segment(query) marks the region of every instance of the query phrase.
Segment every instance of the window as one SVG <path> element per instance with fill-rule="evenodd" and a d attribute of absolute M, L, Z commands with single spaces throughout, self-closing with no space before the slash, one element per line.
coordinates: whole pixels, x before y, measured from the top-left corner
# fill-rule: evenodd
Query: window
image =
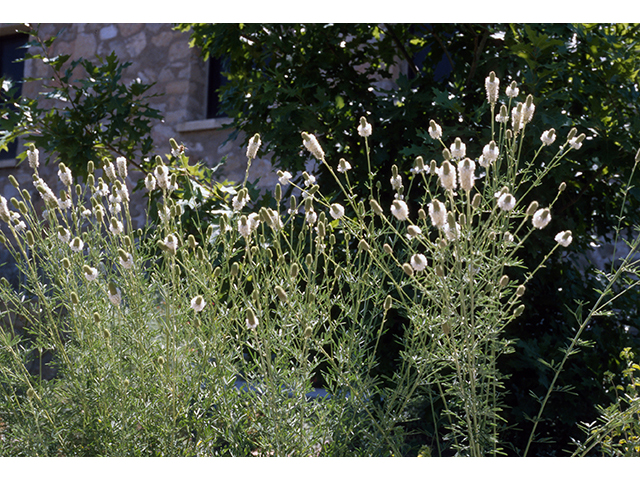
<path fill-rule="evenodd" d="M 220 100 L 219 89 L 228 83 L 228 78 L 222 73 L 228 71 L 229 59 L 227 58 L 216 58 L 210 57 L 208 64 L 208 78 L 206 108 L 206 119 L 216 118 L 220 118 L 228 116 L 220 109 Z"/>
<path fill-rule="evenodd" d="M 24 58 L 25 49 L 21 48 L 28 40 L 28 35 L 20 33 L 4 36 L 0 36 L 0 78 L 11 81 L 15 85 L 19 85 L 18 95 L 20 95 L 21 87 L 20 82 L 24 75 L 24 63 L 15 61 Z M 4 150 L 0 151 L 0 160 L 7 160 L 15 158 L 17 150 L 17 144 L 15 141 L 8 145 L 9 151 Z M 4 90 L 0 90 L 0 95 L 4 95 Z"/>

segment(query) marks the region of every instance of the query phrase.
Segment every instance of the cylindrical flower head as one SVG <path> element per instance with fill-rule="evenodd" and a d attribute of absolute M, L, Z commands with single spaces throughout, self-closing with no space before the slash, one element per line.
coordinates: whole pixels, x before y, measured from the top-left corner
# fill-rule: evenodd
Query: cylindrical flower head
<path fill-rule="evenodd" d="M 475 162 L 468 158 L 466 158 L 458 163 L 458 169 L 460 181 L 460 187 L 464 190 L 468 192 L 473 188 L 475 179 Z"/>
<path fill-rule="evenodd" d="M 71 171 L 68 169 L 64 163 L 60 162 L 59 167 L 58 175 L 61 181 L 64 185 L 68 187 L 72 185 L 73 181 L 72 174 L 71 176 Z"/>
<path fill-rule="evenodd" d="M 512 109 L 512 113 L 511 117 L 512 123 L 512 128 L 514 132 L 517 132 L 525 126 L 524 118 L 524 111 L 523 113 L 524 106 L 521 102 L 516 107 Z"/>
<path fill-rule="evenodd" d="M 11 213 L 8 207 L 7 201 L 6 198 L 1 195 L 0 196 L 0 219 L 7 223 L 10 223 L 11 219 Z"/>
<path fill-rule="evenodd" d="M 502 104 L 504 105 L 501 105 L 499 113 L 497 114 L 495 119 L 497 123 L 507 123 L 509 119 L 508 111 L 506 105 Z"/>
<path fill-rule="evenodd" d="M 535 106 L 533 103 L 533 97 L 530 93 L 526 99 L 525 106 L 524 104 L 523 111 L 523 121 L 525 124 L 531 122 L 533 115 L 535 111 Z"/>
<path fill-rule="evenodd" d="M 335 203 L 331 205 L 329 212 L 333 219 L 338 219 L 344 216 L 345 211 L 343 206 L 339 204 Z"/>
<path fill-rule="evenodd" d="M 35 170 L 39 167 L 39 150 L 32 143 L 27 151 L 28 162 L 30 167 Z"/>
<path fill-rule="evenodd" d="M 339 159 L 339 164 L 337 168 L 337 171 L 341 173 L 345 173 L 346 172 L 352 168 L 349 162 L 347 161 L 343 158 Z"/>
<path fill-rule="evenodd" d="M 488 166 L 495 162 L 499 154 L 499 150 L 494 140 L 492 140 L 489 144 L 485 145 L 483 149 L 483 153 L 479 160 L 480 165 L 486 168 Z"/>
<path fill-rule="evenodd" d="M 569 143 L 570 147 L 576 150 L 580 149 L 582 145 L 582 143 L 586 137 L 585 134 L 581 134 L 569 140 L 568 144 Z"/>
<path fill-rule="evenodd" d="M 406 275 L 412 276 L 414 272 L 412 266 L 408 263 L 404 263 L 402 266 L 402 268 Z"/>
<path fill-rule="evenodd" d="M 427 260 L 424 254 L 414 254 L 411 258 L 411 267 L 416 271 L 422 271 L 426 268 L 427 264 Z"/>
<path fill-rule="evenodd" d="M 442 134 L 442 130 L 441 126 L 437 124 L 434 120 L 430 120 L 430 125 L 428 129 L 428 132 L 431 137 L 432 138 L 436 140 L 441 138 Z"/>
<path fill-rule="evenodd" d="M 436 199 L 434 199 L 428 206 L 429 215 L 431 219 L 432 223 L 435 227 L 440 228 L 444 227 L 446 222 L 447 214 L 445 204 Z"/>
<path fill-rule="evenodd" d="M 284 289 L 280 286 L 275 286 L 275 291 L 279 299 L 282 303 L 286 303 L 288 301 L 288 297 Z"/>
<path fill-rule="evenodd" d="M 97 279 L 98 275 L 98 271 L 94 268 L 87 265 L 83 265 L 83 270 L 85 277 L 89 282 L 94 281 Z"/>
<path fill-rule="evenodd" d="M 82 250 L 84 246 L 84 242 L 78 237 L 76 237 L 69 243 L 71 250 L 77 253 L 81 251 L 83 251 Z"/>
<path fill-rule="evenodd" d="M 260 134 L 256 133 L 249 141 L 248 143 L 246 155 L 249 160 L 255 159 L 258 150 L 261 144 Z"/>
<path fill-rule="evenodd" d="M 246 314 L 247 314 L 246 321 L 247 328 L 251 330 L 255 330 L 259 324 L 259 322 L 254 312 L 251 308 L 248 308 Z"/>
<path fill-rule="evenodd" d="M 117 158 L 116 159 L 116 168 L 117 166 L 118 175 L 123 179 L 127 177 L 127 160 L 125 157 L 121 156 Z"/>
<path fill-rule="evenodd" d="M 500 196 L 498 200 L 498 207 L 504 211 L 510 211 L 515 207 L 516 203 L 516 199 L 511 193 L 505 193 Z"/>
<path fill-rule="evenodd" d="M 466 146 L 458 136 L 450 147 L 450 153 L 454 159 L 461 159 L 465 157 L 466 153 Z"/>
<path fill-rule="evenodd" d="M 541 136 L 540 138 L 542 142 L 545 146 L 548 146 L 555 142 L 556 138 L 555 128 L 551 128 L 550 130 L 546 130 Z"/>
<path fill-rule="evenodd" d="M 360 119 L 360 123 L 357 130 L 359 135 L 366 138 L 366 137 L 370 136 L 372 132 L 372 128 L 371 124 L 368 123 L 365 117 L 361 117 Z"/>
<path fill-rule="evenodd" d="M 121 301 L 121 294 L 120 289 L 116 287 L 114 283 L 110 282 L 109 281 L 108 290 L 108 296 L 111 303 L 116 306 L 120 305 Z"/>
<path fill-rule="evenodd" d="M 492 105 L 496 104 L 498 98 L 499 84 L 499 80 L 496 76 L 494 72 L 492 71 L 489 76 L 485 80 L 485 86 L 487 97 L 488 102 Z"/>
<path fill-rule="evenodd" d="M 519 92 L 519 88 L 517 87 L 517 83 L 513 80 L 510 85 L 506 88 L 505 92 L 508 98 L 514 98 L 518 96 Z"/>
<path fill-rule="evenodd" d="M 407 227 L 407 235 L 409 239 L 412 239 L 417 237 L 421 235 L 422 231 L 420 227 L 413 225 L 411 225 Z"/>
<path fill-rule="evenodd" d="M 401 221 L 404 221 L 408 219 L 408 207 L 406 203 L 402 200 L 395 199 L 391 206 L 391 212 L 394 217 Z"/>
<path fill-rule="evenodd" d="M 202 311 L 206 305 L 206 303 L 201 295 L 197 295 L 191 300 L 190 305 L 193 310 L 197 313 Z"/>
<path fill-rule="evenodd" d="M 551 219 L 550 211 L 548 207 L 543 209 L 538 209 L 533 216 L 532 221 L 533 226 L 538 229 L 542 229 L 548 225 Z"/>
<path fill-rule="evenodd" d="M 455 170 L 449 161 L 445 160 L 442 165 L 442 166 L 437 169 L 437 172 L 443 187 L 448 190 L 455 190 L 457 186 L 456 175 Z"/>
<path fill-rule="evenodd" d="M 563 231 L 558 233 L 555 237 L 555 241 L 559 244 L 564 247 L 568 247 L 571 244 L 572 240 L 572 232 L 569 230 L 565 231 Z"/>
<path fill-rule="evenodd" d="M 317 160 L 322 161 L 324 160 L 324 153 L 319 143 L 314 135 L 304 132 L 302 133 L 303 143 L 304 147 L 311 153 L 312 153 Z"/>

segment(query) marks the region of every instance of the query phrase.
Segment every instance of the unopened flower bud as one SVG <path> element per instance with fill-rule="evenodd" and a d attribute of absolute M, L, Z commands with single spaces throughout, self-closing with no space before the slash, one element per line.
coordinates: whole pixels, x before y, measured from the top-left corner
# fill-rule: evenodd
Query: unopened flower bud
<path fill-rule="evenodd" d="M 382 209 L 377 201 L 373 199 L 370 199 L 370 206 L 374 213 L 380 216 L 381 216 L 385 215 Z"/>
<path fill-rule="evenodd" d="M 361 251 L 363 250 L 368 252 L 370 251 L 370 247 L 366 241 L 367 240 L 361 239 L 358 245 L 358 250 Z"/>
<path fill-rule="evenodd" d="M 387 243 L 386 242 L 383 246 L 383 250 L 389 255 L 392 255 L 393 253 L 392 247 Z"/>
<path fill-rule="evenodd" d="M 566 184 L 567 183 L 563 182 L 559 185 L 558 191 L 559 189 L 559 192 L 563 192 L 566 188 Z"/>
<path fill-rule="evenodd" d="M 516 294 L 517 297 L 521 297 L 524 295 L 525 291 L 526 290 L 524 285 L 520 285 L 516 290 L 515 294 Z"/>
<path fill-rule="evenodd" d="M 500 279 L 499 284 L 500 288 L 502 288 L 506 287 L 509 281 L 509 277 L 507 275 L 503 275 Z"/>
<path fill-rule="evenodd" d="M 281 302 L 285 303 L 288 301 L 288 297 L 284 289 L 280 286 L 276 286 L 275 289 L 275 291 L 277 295 Z"/>
<path fill-rule="evenodd" d="M 391 296 L 389 295 L 386 296 L 384 303 L 384 310 L 387 311 L 391 309 L 393 304 L 393 300 Z"/>
<path fill-rule="evenodd" d="M 524 305 L 519 305 L 514 312 L 514 316 L 516 317 L 520 316 L 523 312 L 525 307 Z"/>
<path fill-rule="evenodd" d="M 437 265 L 435 268 L 435 272 L 437 276 L 442 278 L 445 276 L 444 269 L 442 266 L 443 265 Z"/>
<path fill-rule="evenodd" d="M 296 263 L 292 263 L 290 268 L 289 271 L 289 275 L 293 281 L 298 275 L 299 270 L 300 272 L 300 266 Z"/>
<path fill-rule="evenodd" d="M 525 213 L 527 214 L 525 215 L 532 215 L 538 210 L 539 204 L 538 202 L 534 200 L 531 203 L 527 209 Z"/>
<path fill-rule="evenodd" d="M 412 266 L 408 263 L 404 263 L 402 266 L 404 273 L 410 276 L 412 276 L 414 272 Z"/>

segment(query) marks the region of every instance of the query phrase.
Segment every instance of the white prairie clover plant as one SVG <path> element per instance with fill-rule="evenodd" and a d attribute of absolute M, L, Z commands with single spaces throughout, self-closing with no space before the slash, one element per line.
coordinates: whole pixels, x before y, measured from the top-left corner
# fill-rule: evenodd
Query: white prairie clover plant
<path fill-rule="evenodd" d="M 304 201 L 304 220 L 298 216 L 300 195 L 293 195 L 288 206 L 279 201 L 256 212 L 242 197 L 231 198 L 219 223 L 187 232 L 173 218 L 177 205 L 163 204 L 165 219 L 160 225 L 148 224 L 135 240 L 127 201 L 116 202 L 121 212 L 107 216 L 109 190 L 123 170 L 106 164 L 105 175 L 91 182 L 91 205 L 77 195 L 77 211 L 90 210 L 96 217 L 73 223 L 40 177 L 33 180 L 48 206 L 47 222 L 41 221 L 23 196 L 25 230 L 10 229 L 16 221 L 7 201 L 0 200 L 2 228 L 11 230 L 25 281 L 20 292 L 0 281 L 0 293 L 7 310 L 30 320 L 32 339 L 0 335 L 0 388 L 6 388 L 1 412 L 10 416 L 1 446 L 25 454 L 129 455 L 133 452 L 168 455 L 340 456 L 358 454 L 374 456 L 405 453 L 412 418 L 423 411 L 433 430 L 431 454 L 487 456 L 503 452 L 503 378 L 496 361 L 514 347 L 502 332 L 523 310 L 533 272 L 524 270 L 518 256 L 527 237 L 547 235 L 554 201 L 541 209 L 533 191 L 521 191 L 522 172 L 532 174 L 539 186 L 552 168 L 581 141 L 577 131 L 542 170 L 536 170 L 530 158 L 521 158 L 520 133 L 535 112 L 532 99 L 519 107 L 518 128 L 507 135 L 508 123 L 492 123 L 491 137 L 463 145 L 432 120 L 428 133 L 438 144 L 430 166 L 431 175 L 414 175 L 399 198 L 357 197 L 347 181 L 347 161 L 331 162 L 313 135 L 303 134 L 303 146 L 334 175 L 342 193 L 324 196 L 320 182 L 303 173 L 304 187 L 291 184 L 292 175 L 282 171 L 279 182 L 312 192 Z M 24 366 L 25 353 L 38 354 L 33 345 L 50 347 L 62 372 L 55 382 L 35 381 Z M 151 173 L 165 200 L 174 183 L 167 168 L 159 161 Z M 377 369 L 381 353 L 400 351 L 384 383 Z M 488 80 L 488 102 L 499 101 L 499 80 L 495 75 Z M 571 231 L 558 232 L 554 248 L 571 244 Z M 395 335 L 386 335 L 392 315 L 404 328 Z M 366 121 L 354 129 L 366 144 L 370 132 Z M 487 152 L 476 151 L 474 145 L 489 145 Z M 500 105 L 500 115 L 508 117 L 506 105 Z M 363 184 L 371 187 L 372 169 Z M 98 434 L 86 425 L 100 425 Z M 552 145 L 542 139 L 540 149 Z"/>

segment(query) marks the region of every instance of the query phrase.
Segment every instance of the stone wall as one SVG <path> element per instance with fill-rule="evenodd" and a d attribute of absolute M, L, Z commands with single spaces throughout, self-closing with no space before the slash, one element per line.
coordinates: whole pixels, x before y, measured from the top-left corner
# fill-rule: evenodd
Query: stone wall
<path fill-rule="evenodd" d="M 189 34 L 172 30 L 171 24 L 152 24 L 132 23 L 122 24 L 75 23 L 71 24 L 43 24 L 39 26 L 40 37 L 46 39 L 57 34 L 57 40 L 52 44 L 50 55 L 70 54 L 70 61 L 81 57 L 92 61 L 96 61 L 96 55 L 103 57 L 115 52 L 121 62 L 132 62 L 125 71 L 123 81 L 127 83 L 140 79 L 143 83 L 154 84 L 148 93 L 159 95 L 151 99 L 150 105 L 162 113 L 164 120 L 153 124 L 154 155 L 158 154 L 164 157 L 170 151 L 169 138 L 184 144 L 191 163 L 202 162 L 210 166 L 216 165 L 226 156 L 226 162 L 216 173 L 216 179 L 240 182 L 244 179 L 246 164 L 245 150 L 242 146 L 242 138 L 234 142 L 226 142 L 230 133 L 230 119 L 206 119 L 207 69 L 197 49 L 189 47 Z M 0 165 L 0 193 L 7 199 L 17 195 L 17 190 L 7 181 L 10 174 L 18 180 L 22 188 L 26 188 L 34 198 L 39 198 L 32 183 L 32 172 L 26 161 L 19 165 L 9 161 Z M 278 178 L 267 159 L 257 158 L 252 164 L 249 181 L 259 180 L 259 187 L 272 189 Z M 44 166 L 45 152 L 41 151 L 42 165 L 39 172 L 56 193 L 63 188 L 57 176 L 57 165 L 51 164 Z M 24 76 L 51 79 L 52 70 L 39 60 L 26 60 Z M 30 82 L 23 85 L 23 96 L 34 98 L 43 90 L 43 82 Z M 133 217 L 138 225 L 144 222 L 143 202 L 131 201 Z M 14 33 L 20 25 L 0 24 L 0 36 Z M 129 191 L 141 176 L 130 170 Z M 40 101 L 41 106 L 56 107 L 54 102 Z M 5 276 L 8 266 L 0 267 L 0 276 Z M 0 255 L 0 266 L 7 259 L 3 251 Z M 19 143 L 18 152 L 24 151 L 25 146 Z"/>

